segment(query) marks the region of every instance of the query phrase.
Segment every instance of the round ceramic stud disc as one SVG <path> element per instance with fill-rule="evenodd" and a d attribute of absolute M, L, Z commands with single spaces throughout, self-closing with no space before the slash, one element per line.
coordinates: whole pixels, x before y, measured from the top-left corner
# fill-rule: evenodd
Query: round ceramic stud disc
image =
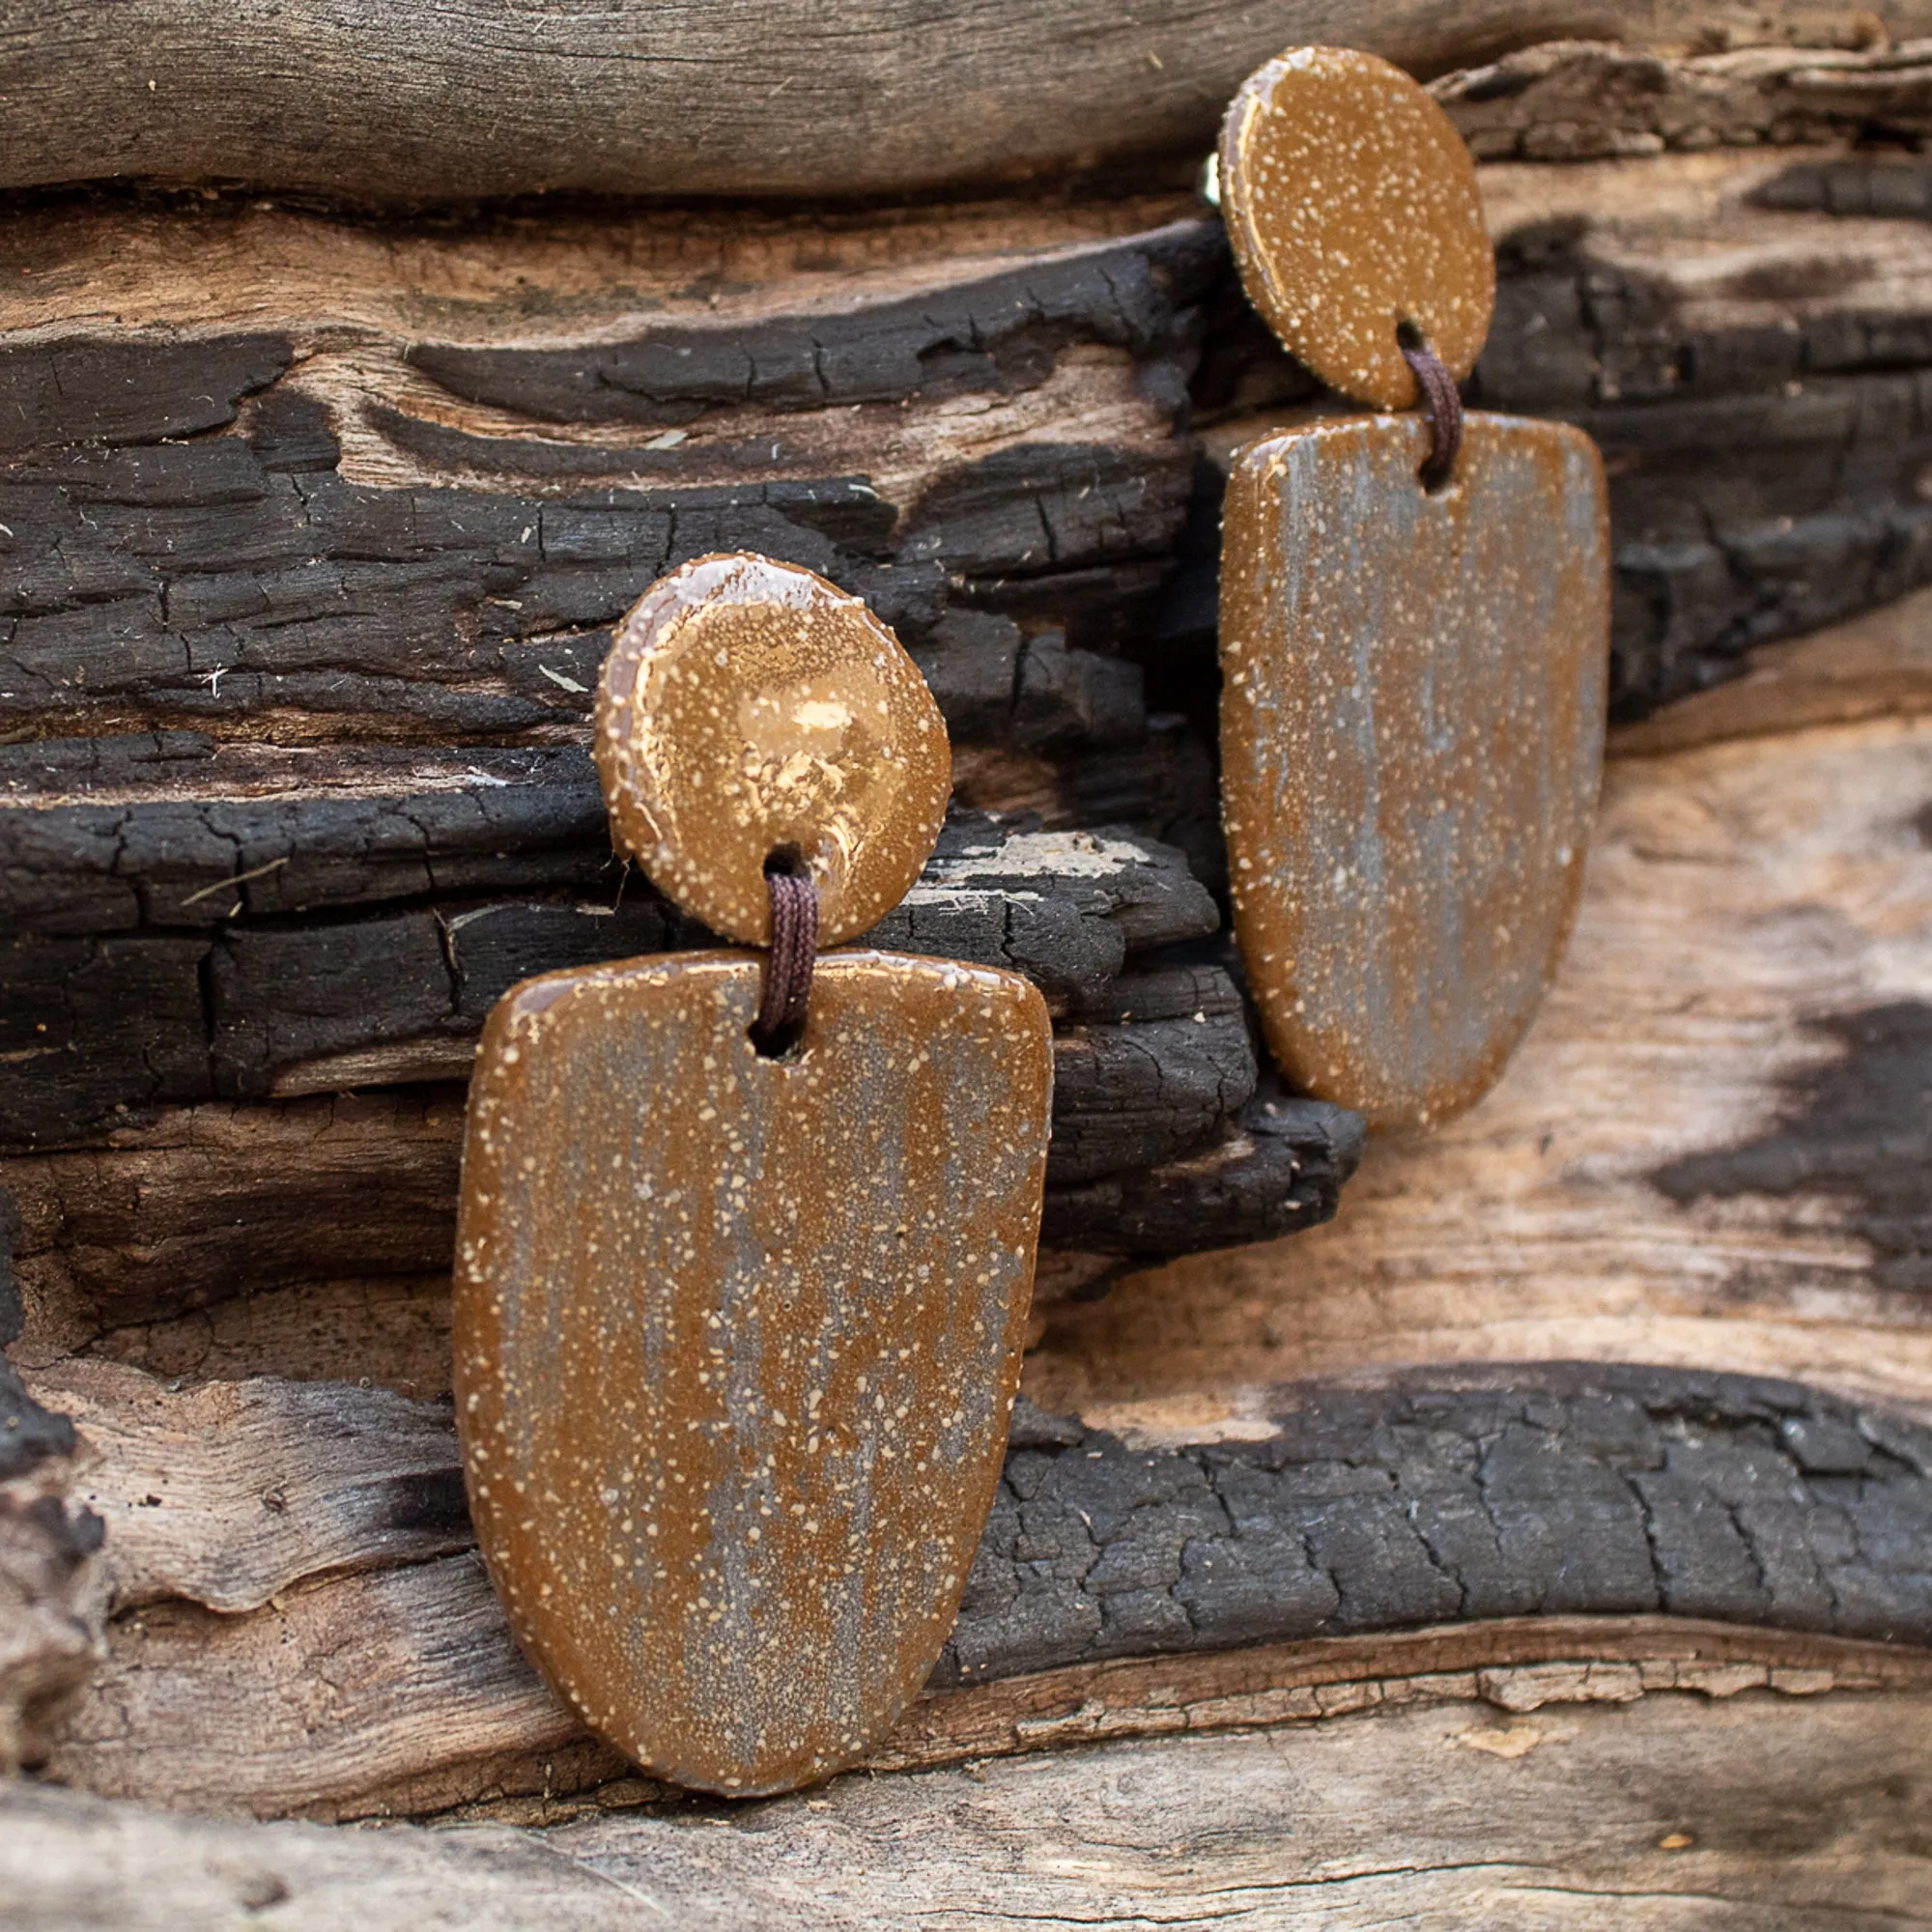
<path fill-rule="evenodd" d="M 1222 207 L 1248 295 L 1292 354 L 1325 383 L 1357 400 L 1391 409 L 1412 407 L 1420 398 L 1397 331 L 1408 323 L 1460 382 L 1471 372 L 1486 339 L 1494 299 L 1494 266 L 1470 156 L 1442 109 L 1410 78 L 1381 59 L 1350 50 L 1312 46 L 1291 50 L 1261 68 L 1237 92 L 1224 123 L 1219 167 Z"/>
<path fill-rule="evenodd" d="M 779 853 L 800 865 L 819 893 L 821 945 L 832 945 L 867 931 L 901 900 L 933 849 L 951 792 L 951 753 L 943 720 L 917 668 L 894 636 L 863 604 L 808 570 L 748 554 L 699 557 L 658 581 L 623 620 L 606 664 L 597 699 L 596 757 L 615 836 L 660 889 L 719 935 L 744 944 L 766 945 L 771 935 L 766 862 Z"/>

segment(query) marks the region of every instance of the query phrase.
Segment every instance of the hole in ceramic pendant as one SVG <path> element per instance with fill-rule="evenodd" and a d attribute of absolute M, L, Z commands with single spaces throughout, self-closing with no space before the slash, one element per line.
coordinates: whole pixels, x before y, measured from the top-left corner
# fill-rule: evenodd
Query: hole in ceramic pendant
<path fill-rule="evenodd" d="M 755 1024 L 746 1030 L 760 1060 L 797 1063 L 804 1058 L 808 1020 L 801 1019 L 793 1025 L 762 1034 Z"/>
<path fill-rule="evenodd" d="M 809 877 L 810 873 L 801 851 L 796 845 L 786 844 L 774 848 L 765 858 L 762 868 L 765 877 L 779 876 Z"/>
<path fill-rule="evenodd" d="M 802 1021 L 795 1026 L 761 1037 L 756 1027 L 748 1028 L 747 1032 L 760 1060 L 796 1063 L 803 1059 L 806 1023 Z"/>

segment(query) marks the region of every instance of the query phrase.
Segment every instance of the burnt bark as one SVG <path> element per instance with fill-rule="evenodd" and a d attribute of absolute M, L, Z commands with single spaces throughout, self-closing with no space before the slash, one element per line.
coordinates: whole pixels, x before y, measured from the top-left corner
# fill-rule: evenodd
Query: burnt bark
<path fill-rule="evenodd" d="M 934 1682 L 962 1682 L 1093 1659 L 1458 1620 L 1528 1614 L 1666 1612 L 1926 1644 L 1932 1636 L 1932 1432 L 1785 1382 L 1649 1368 L 1527 1364 L 1456 1374 L 1414 1370 L 1363 1389 L 1305 1387 L 1285 1398 L 1270 1438 L 1138 1453 L 1102 1434 L 1023 1415 L 954 1635 Z"/>

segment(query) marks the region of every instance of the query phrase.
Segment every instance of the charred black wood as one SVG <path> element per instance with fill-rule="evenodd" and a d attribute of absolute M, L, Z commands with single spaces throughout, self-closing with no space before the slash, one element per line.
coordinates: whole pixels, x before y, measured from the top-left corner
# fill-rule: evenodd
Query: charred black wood
<path fill-rule="evenodd" d="M 1215 266 L 1218 250 L 1211 227 L 1185 221 L 1116 251 L 1071 264 L 1024 268 L 840 316 L 784 316 L 731 326 L 668 324 L 640 340 L 561 351 L 423 345 L 409 359 L 453 395 L 545 421 L 630 423 L 656 428 L 689 424 L 709 409 L 752 403 L 786 411 L 810 411 L 924 395 L 998 390 L 1037 384 L 1050 374 L 1056 355 L 1072 341 L 1099 341 L 1154 359 L 1174 351 L 1176 291 L 1199 292 Z"/>
<path fill-rule="evenodd" d="M 1778 1115 L 1750 1140 L 1674 1160 L 1652 1172 L 1651 1181 L 1675 1203 L 1751 1197 L 1791 1203 L 1788 1225 L 1795 1236 L 1822 1199 L 1839 1207 L 1843 1231 L 1869 1247 L 1873 1287 L 1888 1293 L 1922 1296 L 1932 1292 L 1932 1204 L 1927 1201 L 1926 1177 L 1932 1173 L 1932 1004 L 1900 1001 L 1810 1021 L 1809 1030 L 1838 1046 L 1837 1055 L 1784 1081 Z"/>
<path fill-rule="evenodd" d="M 0 1139 L 44 1145 L 109 1127 L 135 1109 L 212 1097 L 265 1098 L 291 1066 L 405 1041 L 468 1041 L 508 986 L 535 973 L 713 942 L 610 860 L 601 804 L 583 753 L 497 753 L 495 764 L 526 771 L 464 792 L 355 798 L 239 799 L 0 809 L 14 863 L 0 886 L 52 933 L 18 932 L 0 956 Z M 1220 913 L 1178 852 L 1118 831 L 1050 833 L 966 813 L 952 822 L 924 877 L 869 943 L 1009 968 L 1035 978 L 1057 1005 L 1097 994 L 1136 952 L 1217 930 Z M 464 893 L 512 867 L 553 894 L 548 899 L 484 899 Z M 512 862 L 497 841 L 523 833 L 527 848 Z"/>
<path fill-rule="evenodd" d="M 17 1274 L 40 1306 L 57 1306 L 73 1332 L 98 1334 L 170 1320 L 242 1296 L 333 1281 L 442 1277 L 453 1248 L 465 1089 L 454 1081 L 231 1106 L 165 1110 L 147 1124 L 128 1124 L 99 1144 L 14 1157 L 7 1177 L 17 1202 Z M 1126 976 L 1122 986 L 1170 985 L 1178 997 L 1190 989 L 1207 1017 L 1124 1017 L 1065 1031 L 1056 1039 L 1057 1097 L 1044 1231 L 1049 1243 L 1130 1257 L 1226 1244 L 1255 1232 L 1288 1233 L 1327 1218 L 1359 1151 L 1359 1122 L 1321 1102 L 1278 1102 L 1271 1134 L 1228 1133 L 1226 1107 L 1255 1086 L 1255 1065 L 1236 1001 L 1223 975 L 1195 972 Z M 1207 1155 L 1178 1158 L 1208 1142 Z"/>
<path fill-rule="evenodd" d="M 1419 1368 L 1355 1380 L 1317 1379 L 1249 1391 L 1264 1429 L 1249 1436 L 1151 1447 L 1019 1405 L 1000 1487 L 934 1686 L 952 1687 L 1113 1657 L 1191 1652 L 1508 1617 L 1662 1614 L 1921 1645 L 1932 1639 L 1932 1430 L 1790 1381 L 1648 1366 L 1534 1362 Z M 174 1594 L 236 1610 L 307 1576 L 386 1570 L 427 1573 L 469 1544 L 448 1406 L 341 1382 L 246 1384 L 246 1425 L 259 1451 L 242 1505 L 281 1490 L 304 1499 L 266 1576 L 212 1570 L 204 1557 L 158 1589 L 137 1556 L 119 1583 L 133 1604 Z M 497 1611 L 478 1640 L 510 1647 Z"/>
<path fill-rule="evenodd" d="M 1522 1364 L 1458 1372 L 1414 1370 L 1358 1389 L 1316 1382 L 1276 1391 L 1278 1432 L 1265 1439 L 1139 1452 L 1103 1434 L 1023 1415 L 955 1630 L 934 1684 L 977 1681 L 1084 1661 L 1510 1615 L 1666 1613 L 1925 1644 L 1932 1633 L 1932 1431 L 1788 1382 L 1647 1367 Z"/>
<path fill-rule="evenodd" d="M 475 432 L 369 401 L 358 424 L 425 483 L 385 488 L 349 480 L 328 406 L 302 387 L 295 342 L 275 333 L 144 344 L 82 337 L 0 347 L 0 409 L 11 457 L 0 494 L 10 569 L 0 600 L 0 712 L 41 735 L 49 724 L 275 720 L 314 735 L 470 736 L 525 732 L 584 717 L 611 624 L 654 577 L 696 554 L 748 548 L 810 566 L 866 597 L 912 641 L 934 630 L 952 603 L 998 602 L 1030 624 L 1108 634 L 1159 570 L 1186 496 L 1189 456 L 1181 440 L 1124 447 L 1041 436 L 977 457 L 939 458 L 909 502 L 894 502 L 862 474 L 780 475 L 785 419 L 850 404 L 917 407 L 1039 388 L 1081 348 L 1129 355 L 1151 409 L 1178 415 L 1196 351 L 1199 297 L 1225 266 L 1215 226 L 1185 220 L 1111 246 L 841 313 L 664 327 L 609 347 L 488 349 L 426 342 L 408 346 L 409 364 L 454 401 L 514 411 L 528 421 L 664 426 L 723 409 L 748 415 L 744 444 L 706 444 L 709 483 L 693 477 L 678 436 L 641 437 L 638 448 Z"/>
<path fill-rule="evenodd" d="M 1615 570 L 1612 655 L 1612 714 L 1626 721 L 1737 673 L 1752 646 L 1820 627 L 1932 582 L 1932 510 L 1921 482 L 1932 461 L 1932 325 L 1925 316 L 1822 302 L 1837 270 L 1828 263 L 1768 269 L 1789 310 L 1773 324 L 1687 325 L 1682 282 L 1610 257 L 1579 218 L 1516 227 L 1500 241 L 1496 318 L 1467 396 L 1474 407 L 1576 422 L 1597 439 L 1608 472 Z M 1195 390 L 1204 416 L 1264 419 L 1308 406 L 1349 407 L 1316 389 L 1251 314 L 1233 304 L 1217 309 Z M 1198 697 L 1214 619 L 1220 474 L 1208 465 L 1199 477 L 1163 598 L 1152 661 Z M 1796 163 L 1757 194 L 1767 207 L 1908 215 L 1921 195 L 1915 171 L 1846 161 Z"/>
<path fill-rule="evenodd" d="M 1122 1264 L 1171 1254 L 1276 1238 L 1328 1221 L 1337 1209 L 1342 1188 L 1358 1166 L 1365 1141 L 1361 1117 L 1323 1101 L 1287 1094 L 1269 1075 L 1267 1098 L 1253 1100 L 1223 1123 L 1207 1145 L 1147 1169 L 1117 1172 L 1080 1184 L 1048 1187 L 1041 1237 L 1051 1247 L 1122 1256 Z"/>
<path fill-rule="evenodd" d="M 1131 1169 L 1154 1166 L 1216 1135 L 1223 1122 L 1246 1105 L 1255 1091 L 1257 1067 L 1241 996 L 1228 975 L 1209 966 L 1123 975 L 1109 987 L 1107 999 L 1057 1032 L 1055 1045 L 1054 1130 L 1049 1172 L 1054 1183 L 1082 1183 Z"/>

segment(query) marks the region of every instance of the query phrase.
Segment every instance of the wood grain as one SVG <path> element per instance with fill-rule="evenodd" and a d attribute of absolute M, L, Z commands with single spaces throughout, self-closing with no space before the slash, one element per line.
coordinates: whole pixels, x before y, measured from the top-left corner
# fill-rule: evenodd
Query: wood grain
<path fill-rule="evenodd" d="M 121 176 L 173 182 L 232 181 L 395 203 L 564 189 L 674 195 L 883 193 L 1210 144 L 1221 109 L 1245 74 L 1288 44 L 1355 44 L 1424 72 L 1469 65 L 1506 47 L 1578 34 L 1682 44 L 1707 36 L 1861 42 L 1926 30 L 1923 0 L 1883 0 L 1873 9 L 1635 0 L 1469 0 L 1447 9 L 1425 0 L 1280 0 L 1259 7 L 1236 0 L 1165 1 L 1123 23 L 1114 9 L 1085 0 L 1047 15 L 1018 0 L 966 0 L 936 18 L 914 0 L 847 0 L 833 14 L 804 15 L 755 0 L 668 14 L 641 0 L 621 0 L 589 14 L 561 0 L 329 10 L 244 6 L 214 34 L 191 0 L 141 0 L 108 14 L 67 0 L 7 34 L 0 81 L 19 120 L 1 185 L 15 186 Z"/>
<path fill-rule="evenodd" d="M 609 834 L 586 760 L 539 761 L 465 752 L 345 795 L 311 769 L 297 795 L 251 799 L 232 767 L 208 774 L 215 796 L 185 796 L 179 784 L 132 785 L 94 802 L 1 807 L 15 902 L 51 933 L 17 935 L 0 955 L 12 1055 L 0 1065 L 0 1145 L 97 1142 L 141 1109 L 215 1097 L 251 1099 L 466 1077 L 483 1018 L 510 985 L 538 972 L 710 944 L 709 936 L 610 856 Z M 874 945 L 996 966 L 1033 979 L 1064 1016 L 1106 993 L 1131 954 L 1215 932 L 1220 913 L 1179 851 L 1108 826 L 1081 833 L 1039 833 L 1029 819 L 956 813 L 914 889 L 866 937 Z M 435 780 L 468 775 L 474 790 L 444 793 Z M 493 809 L 491 779 L 522 797 Z"/>
<path fill-rule="evenodd" d="M 1056 830 L 1126 823 L 1178 847 L 1204 882 L 1222 875 L 1210 753 L 1215 506 L 1180 414 L 1187 379 L 1217 443 L 1278 391 L 1307 397 L 1310 380 L 1264 341 L 1253 355 L 1214 224 L 1174 195 L 816 213 L 808 241 L 770 211 L 496 213 L 424 232 L 237 202 L 11 208 L 0 227 L 25 273 L 0 297 L 15 450 L 0 516 L 16 544 L 0 683 L 24 742 L 0 749 L 8 798 L 6 902 L 30 934 L 6 952 L 2 1082 L 17 1138 L 65 1139 L 122 1124 L 115 1109 L 457 1075 L 480 1009 L 518 975 L 668 944 L 661 901 L 615 885 L 582 743 L 609 627 L 647 577 L 695 548 L 747 541 L 841 576 L 902 628 L 950 719 L 967 797 L 1041 810 Z M 1929 565 L 1922 319 L 1932 308 L 1918 229 L 1894 216 L 1910 160 L 1807 149 L 1482 170 L 1502 261 L 1498 323 L 1479 381 L 1490 403 L 1584 420 L 1609 452 L 1618 575 L 1614 693 L 1626 714 L 1727 674 L 1757 644 L 1908 591 Z M 1221 1238 L 1268 1231 L 1280 1189 L 1221 1223 Z M 1126 1245 L 1175 1251 L 1178 1215 L 1163 1208 Z M 1063 957 L 1062 985 L 1096 976 Z"/>
<path fill-rule="evenodd" d="M 320 1932 L 405 1932 L 437 1913 L 489 1932 L 543 1923 L 563 1932 L 611 1932 L 663 1919 L 723 1932 L 792 1918 L 841 1929 L 946 1921 L 973 1927 L 1222 1924 L 1232 1909 L 1267 1925 L 1367 1932 L 1401 1920 L 1533 1932 L 1613 1923 L 1639 1932 L 1851 1932 L 1864 1924 L 1927 1925 L 1925 1741 L 1932 1692 L 1783 1698 L 1759 1690 L 1714 1704 L 1681 1693 L 1509 1717 L 1434 1701 L 1292 1730 L 1135 1740 L 891 1778 L 847 1777 L 815 1795 L 753 1806 L 593 1811 L 546 1833 L 483 1822 L 456 1832 L 399 1827 L 377 1833 L 193 1820 L 27 1784 L 0 1794 L 0 1906 L 23 1932 L 165 1932 L 187 1922 L 224 1932 L 288 1916 Z"/>
<path fill-rule="evenodd" d="M 1574 1356 L 1798 1374 L 1826 1386 L 1932 1413 L 1932 1301 L 1928 1300 L 1926 1042 L 1932 1036 L 1932 867 L 1921 805 L 1932 793 L 1932 724 L 1906 718 L 1742 741 L 1610 764 L 1597 842 L 1566 969 L 1502 1082 L 1479 1107 L 1435 1137 L 1373 1145 L 1337 1222 L 1302 1243 L 1218 1254 L 1127 1281 L 1104 1305 L 1062 1310 L 1030 1364 L 1028 1388 L 1042 1405 L 1114 1426 L 1201 1427 L 1213 1415 L 1239 1415 L 1244 1381 L 1369 1363 Z"/>

